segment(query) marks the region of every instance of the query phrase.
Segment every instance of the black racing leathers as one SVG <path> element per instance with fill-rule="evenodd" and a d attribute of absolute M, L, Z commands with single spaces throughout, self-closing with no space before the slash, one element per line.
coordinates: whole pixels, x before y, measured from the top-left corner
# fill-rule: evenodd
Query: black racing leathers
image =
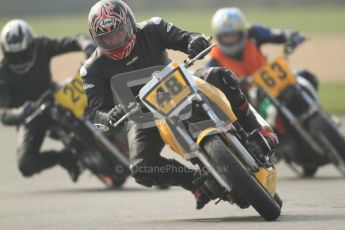
<path fill-rule="evenodd" d="M 113 100 L 110 83 L 110 79 L 115 75 L 136 70 L 154 66 L 168 64 L 169 60 L 166 49 L 172 49 L 187 53 L 189 42 L 196 36 L 200 36 L 200 34 L 186 32 L 167 22 L 159 18 L 155 18 L 138 24 L 136 33 L 137 39 L 135 47 L 131 54 L 125 60 L 115 61 L 101 54 L 100 50 L 97 50 L 80 71 L 84 81 L 84 86 L 88 98 L 90 115 L 92 122 L 109 126 L 107 117 L 109 111 L 117 104 Z M 167 159 L 160 156 L 160 153 L 164 145 L 158 132 L 157 128 L 143 129 L 139 129 L 136 124 L 132 122 L 128 122 L 126 126 L 130 152 L 131 170 L 132 174 L 138 183 L 147 186 L 167 184 L 174 185 L 179 185 L 189 190 L 193 189 L 192 181 L 194 171 L 190 170 L 176 161 Z"/>
<path fill-rule="evenodd" d="M 22 106 L 27 101 L 36 101 L 40 96 L 50 85 L 52 80 L 50 66 L 51 59 L 55 56 L 68 52 L 79 51 L 83 49 L 86 43 L 91 42 L 87 39 L 79 35 L 78 39 L 64 38 L 60 40 L 47 38 L 48 37 L 39 37 L 34 40 L 35 49 L 37 53 L 35 63 L 31 69 L 26 73 L 22 75 L 18 75 L 12 72 L 4 59 L 0 63 L 0 107 L 11 108 L 16 108 Z"/>
<path fill-rule="evenodd" d="M 6 125 L 15 125 L 19 126 L 19 135 L 18 160 L 19 169 L 24 176 L 30 176 L 44 169 L 57 164 L 68 167 L 72 158 L 65 152 L 61 153 L 54 151 L 39 152 L 47 129 L 48 129 L 51 120 L 45 116 L 38 118 L 36 122 L 28 127 L 21 124 L 21 120 L 17 120 L 21 106 L 28 101 L 35 101 L 51 86 L 52 82 L 50 66 L 51 59 L 55 56 L 61 54 L 74 51 L 86 50 L 91 41 L 82 35 L 75 38 L 52 39 L 45 37 L 36 37 L 33 44 L 37 55 L 33 67 L 27 73 L 20 75 L 13 73 L 10 69 L 5 59 L 1 60 L 0 65 L 0 107 L 2 111 L 1 118 L 2 123 Z"/>

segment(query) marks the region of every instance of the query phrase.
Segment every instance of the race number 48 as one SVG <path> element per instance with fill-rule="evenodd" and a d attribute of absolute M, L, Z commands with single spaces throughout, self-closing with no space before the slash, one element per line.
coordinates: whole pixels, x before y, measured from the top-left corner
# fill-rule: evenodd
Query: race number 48
<path fill-rule="evenodd" d="M 164 107 L 164 104 L 169 102 L 174 96 L 176 96 L 183 91 L 183 87 L 175 77 L 172 77 L 164 83 L 164 89 L 162 86 L 157 89 L 157 99 L 156 97 L 157 102 L 159 105 Z"/>

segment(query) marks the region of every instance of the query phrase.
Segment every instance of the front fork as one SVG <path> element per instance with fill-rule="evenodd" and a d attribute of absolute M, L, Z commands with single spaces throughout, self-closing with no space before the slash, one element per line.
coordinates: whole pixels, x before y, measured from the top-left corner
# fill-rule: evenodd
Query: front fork
<path fill-rule="evenodd" d="M 277 99 L 272 97 L 268 95 L 266 95 L 272 102 L 281 112 L 285 116 L 289 123 L 297 132 L 308 144 L 319 156 L 323 157 L 324 155 L 323 150 L 320 146 L 311 136 L 302 124 L 303 122 L 309 118 L 319 110 L 319 108 L 314 102 L 312 98 L 306 93 L 301 90 L 301 94 L 302 96 L 309 106 L 309 108 L 308 112 L 304 114 L 301 118 L 302 119 L 297 119 L 295 115 L 284 105 L 277 100 Z"/>
<path fill-rule="evenodd" d="M 177 119 L 171 118 L 166 120 L 170 127 L 183 142 L 183 146 L 186 146 L 187 158 L 196 158 L 205 168 L 208 172 L 220 186 L 224 189 L 226 193 L 230 193 L 232 189 L 228 182 L 220 175 L 217 172 L 213 165 L 209 161 L 208 157 L 203 153 L 190 135 L 185 128 Z M 197 94 L 189 98 L 191 103 L 195 102 L 199 104 L 202 109 L 208 116 L 213 123 L 216 129 L 221 133 L 228 139 L 228 143 L 236 152 L 243 161 L 244 161 L 251 171 L 256 172 L 260 169 L 259 168 L 255 160 L 248 152 L 238 140 L 235 136 L 229 133 L 226 124 L 222 121 L 221 121 L 217 115 L 211 108 L 203 99 L 201 95 Z"/>

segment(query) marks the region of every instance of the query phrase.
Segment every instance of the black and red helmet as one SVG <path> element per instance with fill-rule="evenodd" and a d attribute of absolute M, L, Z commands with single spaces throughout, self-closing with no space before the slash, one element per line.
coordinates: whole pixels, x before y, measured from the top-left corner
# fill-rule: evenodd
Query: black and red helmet
<path fill-rule="evenodd" d="M 129 56 L 135 45 L 136 39 L 136 25 L 134 16 L 129 6 L 122 1 L 118 0 L 103 0 L 96 3 L 91 9 L 88 20 L 90 33 L 97 45 L 105 55 L 115 60 L 121 60 Z"/>

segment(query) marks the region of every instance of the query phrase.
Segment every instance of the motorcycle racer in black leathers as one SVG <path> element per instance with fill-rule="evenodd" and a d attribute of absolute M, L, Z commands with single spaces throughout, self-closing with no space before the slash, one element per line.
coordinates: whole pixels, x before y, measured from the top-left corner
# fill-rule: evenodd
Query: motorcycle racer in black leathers
<path fill-rule="evenodd" d="M 81 69 L 81 75 L 84 81 L 84 88 L 88 97 L 90 116 L 93 123 L 103 125 L 111 129 L 112 124 L 122 117 L 123 113 L 120 106 L 115 106 L 119 103 L 114 101 L 111 90 L 110 81 L 113 76 L 119 74 L 159 65 L 166 65 L 170 62 L 166 50 L 171 49 L 180 51 L 193 57 L 209 46 L 207 39 L 201 34 L 184 31 L 158 17 L 136 24 L 131 9 L 124 2 L 116 0 L 103 0 L 95 4 L 92 8 L 89 15 L 89 26 L 90 32 L 98 47 L 92 56 Z M 193 192 L 197 200 L 197 209 L 201 209 L 210 199 L 192 184 L 197 172 L 189 169 L 179 162 L 161 157 L 160 153 L 165 146 L 156 127 L 152 128 L 141 129 L 132 121 L 128 121 L 125 125 L 126 127 L 130 151 L 131 172 L 137 183 L 147 186 L 166 184 L 181 186 L 186 189 Z M 215 68 L 204 71 L 201 75 L 208 81 L 218 86 L 227 85 L 227 95 L 232 97 L 232 107 L 237 109 L 240 120 L 247 124 L 247 128 L 254 129 L 260 126 L 249 109 L 246 99 L 238 87 L 236 78 L 231 72 L 221 68 Z M 164 167 L 164 171 L 149 170 Z M 271 141 L 276 142 L 273 134 Z"/>
<path fill-rule="evenodd" d="M 44 115 L 40 116 L 37 121 L 28 126 L 23 124 L 26 117 L 32 112 L 34 103 L 52 84 L 50 65 L 51 59 L 55 56 L 65 53 L 75 51 L 84 51 L 88 56 L 94 51 L 94 46 L 93 41 L 81 35 L 74 38 L 53 39 L 46 37 L 39 37 L 34 34 L 31 28 L 25 21 L 16 19 L 9 22 L 3 27 L 1 34 L 1 49 L 3 54 L 3 58 L 0 62 L 0 96 L 1 120 L 4 125 L 13 125 L 19 127 L 19 146 L 17 150 L 18 160 L 18 167 L 23 176 L 28 177 L 45 169 L 56 165 L 60 165 L 68 171 L 73 181 L 77 180 L 79 172 L 76 162 L 72 154 L 65 150 L 59 151 L 52 150 L 39 152 L 47 130 L 51 123 L 49 117 Z"/>

